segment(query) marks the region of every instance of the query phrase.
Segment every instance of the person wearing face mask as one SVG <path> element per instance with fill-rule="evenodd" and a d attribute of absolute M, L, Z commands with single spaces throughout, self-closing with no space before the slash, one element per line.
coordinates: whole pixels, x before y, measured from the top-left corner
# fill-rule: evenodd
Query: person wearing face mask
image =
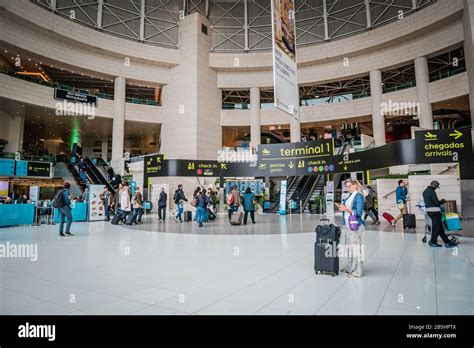
<path fill-rule="evenodd" d="M 348 267 L 340 271 L 346 272 L 349 277 L 361 277 L 363 272 L 362 236 L 364 229 L 364 221 L 362 217 L 364 212 L 364 197 L 361 184 L 357 180 L 350 178 L 344 183 L 350 195 L 344 200 L 342 204 L 337 204 L 338 209 L 342 212 L 342 219 L 345 243 L 344 247 L 346 247 L 348 251 Z M 355 215 L 358 225 L 357 231 L 349 227 L 352 222 L 350 218 L 351 215 Z"/>

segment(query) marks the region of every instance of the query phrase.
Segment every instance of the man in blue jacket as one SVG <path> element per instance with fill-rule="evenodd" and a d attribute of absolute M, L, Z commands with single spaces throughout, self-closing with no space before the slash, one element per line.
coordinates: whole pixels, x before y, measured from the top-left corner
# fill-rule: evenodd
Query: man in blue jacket
<path fill-rule="evenodd" d="M 397 206 L 400 210 L 400 214 L 392 221 L 392 226 L 394 226 L 395 228 L 396 223 L 402 218 L 404 214 L 407 214 L 407 199 L 408 191 L 406 187 L 406 184 L 404 180 L 399 180 L 397 189 L 396 190 L 396 198 Z"/>

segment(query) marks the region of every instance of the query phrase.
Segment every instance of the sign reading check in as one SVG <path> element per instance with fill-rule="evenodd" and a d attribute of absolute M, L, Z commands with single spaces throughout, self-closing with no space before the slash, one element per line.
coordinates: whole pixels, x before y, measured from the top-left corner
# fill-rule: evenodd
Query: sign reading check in
<path fill-rule="evenodd" d="M 416 131 L 415 135 L 416 147 L 417 154 L 416 155 L 418 163 L 445 163 L 463 161 L 472 156 L 472 142 L 470 129 L 444 129 L 442 130 Z"/>

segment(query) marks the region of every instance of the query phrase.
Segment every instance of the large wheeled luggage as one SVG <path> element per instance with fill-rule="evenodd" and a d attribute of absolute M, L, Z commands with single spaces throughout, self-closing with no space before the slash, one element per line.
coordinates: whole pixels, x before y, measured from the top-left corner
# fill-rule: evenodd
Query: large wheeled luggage
<path fill-rule="evenodd" d="M 211 221 L 216 219 L 216 215 L 215 214 L 212 210 L 208 208 L 207 211 L 209 218 L 210 222 Z"/>
<path fill-rule="evenodd" d="M 125 224 L 127 225 L 131 225 L 136 222 L 137 215 L 135 215 L 132 211 L 127 217 Z"/>
<path fill-rule="evenodd" d="M 339 258 L 337 253 L 337 249 L 341 234 L 341 229 L 337 226 L 329 223 L 329 219 L 321 219 L 322 224 L 318 225 L 315 230 L 316 234 L 316 241 L 314 244 L 314 269 L 316 274 L 323 273 L 330 274 L 334 276 L 339 274 Z"/>
<path fill-rule="evenodd" d="M 416 218 L 415 214 L 404 214 L 403 217 L 403 225 L 404 229 L 416 229 Z"/>
<path fill-rule="evenodd" d="M 243 213 L 239 211 L 234 211 L 231 215 L 230 224 L 233 225 L 241 225 L 243 217 Z"/>
<path fill-rule="evenodd" d="M 395 218 L 390 214 L 388 212 L 385 212 L 381 215 L 391 224 L 394 220 Z"/>
<path fill-rule="evenodd" d="M 190 211 L 185 211 L 184 214 L 184 222 L 192 222 L 192 212 Z"/>
<path fill-rule="evenodd" d="M 119 223 L 123 218 L 122 212 L 119 211 L 118 210 L 112 219 L 111 222 L 112 225 L 118 225 Z"/>
<path fill-rule="evenodd" d="M 338 275 L 339 271 L 339 258 L 337 254 L 337 242 L 324 242 L 316 241 L 314 244 L 314 269 L 316 274 L 324 273 L 329 274 L 333 276 Z"/>

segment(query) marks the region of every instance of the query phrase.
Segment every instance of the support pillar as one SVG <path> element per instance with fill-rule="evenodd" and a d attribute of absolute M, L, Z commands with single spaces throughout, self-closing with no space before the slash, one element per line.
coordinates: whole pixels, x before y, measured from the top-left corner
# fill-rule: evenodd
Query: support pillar
<path fill-rule="evenodd" d="M 384 116 L 381 111 L 382 109 L 381 105 L 383 92 L 382 85 L 382 74 L 380 70 L 374 70 L 370 72 L 370 86 L 371 92 L 372 112 L 372 116 L 373 136 L 375 141 L 375 145 L 383 145 L 386 143 L 385 128 L 385 121 Z"/>
<path fill-rule="evenodd" d="M 101 156 L 104 161 L 108 161 L 108 142 L 109 141 L 106 140 L 102 141 L 102 145 Z"/>
<path fill-rule="evenodd" d="M 114 112 L 112 142 L 112 162 L 123 160 L 124 140 L 124 129 L 125 107 L 125 96 L 126 82 L 124 77 L 116 77 L 114 83 Z M 122 165 L 117 168 L 113 167 L 119 172 L 123 171 Z M 113 162 L 111 166 L 114 166 Z"/>
<path fill-rule="evenodd" d="M 434 129 L 433 120 L 433 116 L 429 93 L 429 75 L 428 62 L 426 57 L 419 57 L 415 59 L 416 88 L 419 104 L 419 126 L 424 129 Z"/>
<path fill-rule="evenodd" d="M 8 143 L 5 147 L 5 152 L 10 153 L 15 153 L 18 151 L 22 151 L 23 146 L 24 124 L 24 115 L 17 115 L 13 116 L 9 119 L 8 132 L 8 140 L 7 138 Z"/>
<path fill-rule="evenodd" d="M 261 144 L 261 136 L 260 113 L 260 106 L 261 108 L 260 99 L 260 89 L 257 87 L 251 87 L 250 92 L 250 101 L 251 115 L 250 130 L 251 144 L 253 148 L 257 149 L 259 144 Z"/>
<path fill-rule="evenodd" d="M 468 83 L 469 95 L 470 110 L 471 116 L 471 124 L 474 125 L 474 0 L 464 0 L 463 4 L 464 6 L 463 16 L 464 48 L 466 66 L 466 70 Z M 471 126 L 471 131 L 474 140 L 474 132 Z"/>

